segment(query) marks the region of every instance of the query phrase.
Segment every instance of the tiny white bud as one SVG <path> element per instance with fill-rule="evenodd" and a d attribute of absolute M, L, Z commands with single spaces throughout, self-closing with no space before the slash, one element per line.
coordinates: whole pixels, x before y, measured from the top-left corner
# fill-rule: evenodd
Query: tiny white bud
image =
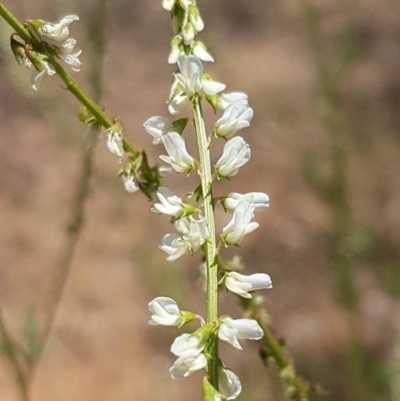
<path fill-rule="evenodd" d="M 124 156 L 123 142 L 123 138 L 121 132 L 113 127 L 112 127 L 106 131 L 107 137 L 107 146 L 110 151 L 118 157 L 120 162 Z"/>
<path fill-rule="evenodd" d="M 205 62 L 214 62 L 214 60 L 210 53 L 207 50 L 206 46 L 200 41 L 195 41 L 192 48 L 193 54 L 202 61 Z"/>

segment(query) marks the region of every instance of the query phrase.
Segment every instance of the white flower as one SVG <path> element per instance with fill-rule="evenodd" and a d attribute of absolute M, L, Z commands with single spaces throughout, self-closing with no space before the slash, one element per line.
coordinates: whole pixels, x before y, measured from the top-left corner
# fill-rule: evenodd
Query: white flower
<path fill-rule="evenodd" d="M 216 81 L 213 81 L 209 75 L 204 73 L 201 80 L 203 91 L 206 95 L 211 95 L 209 96 L 215 95 L 225 89 L 226 85 Z"/>
<path fill-rule="evenodd" d="M 151 325 L 179 326 L 182 320 L 181 316 L 180 311 L 176 303 L 173 299 L 166 297 L 158 297 L 151 301 L 148 305 L 149 309 L 152 314 L 151 318 L 147 324 Z"/>
<path fill-rule="evenodd" d="M 46 59 L 42 58 L 39 64 L 35 63 L 33 67 L 31 68 L 32 72 L 31 79 L 31 87 L 36 91 L 38 91 L 40 82 L 43 77 L 43 76 L 48 75 L 50 76 L 55 74 L 56 72 L 52 64 L 49 63 Z"/>
<path fill-rule="evenodd" d="M 217 121 L 214 128 L 214 132 L 215 136 L 221 137 L 230 138 L 239 130 L 246 127 L 250 126 L 250 122 L 253 116 L 253 110 L 248 106 L 248 102 L 245 100 L 237 101 L 227 106 L 223 113 L 222 117 Z"/>
<path fill-rule="evenodd" d="M 185 358 L 184 357 L 180 357 L 176 360 L 174 364 L 170 369 L 170 374 L 173 379 L 182 379 L 187 377 L 196 371 L 205 368 L 207 364 L 207 360 L 204 354 L 200 353 L 199 355 Z"/>
<path fill-rule="evenodd" d="M 185 210 L 183 206 L 182 199 L 174 195 L 172 191 L 165 187 L 159 187 L 157 191 L 157 197 L 161 203 L 155 203 L 151 211 L 157 213 L 161 213 L 172 216 L 178 219 L 178 218 L 182 216 Z"/>
<path fill-rule="evenodd" d="M 178 84 L 178 81 L 174 81 L 177 83 L 172 86 L 176 88 L 176 89 L 173 96 L 171 97 L 170 98 L 168 106 L 168 110 L 170 114 L 175 115 L 180 113 L 185 109 L 187 104 L 189 100 L 188 96 L 184 93 Z"/>
<path fill-rule="evenodd" d="M 73 52 L 74 49 L 76 44 L 76 40 L 71 38 L 68 38 L 61 46 L 61 51 L 59 52 L 59 56 L 61 57 L 64 62 L 70 65 L 72 70 L 79 72 L 80 70 L 81 63 L 78 57 L 79 57 L 82 52 L 81 50 L 74 53 Z"/>
<path fill-rule="evenodd" d="M 54 24 L 49 22 L 39 25 L 37 29 L 38 33 L 44 38 L 51 39 L 57 41 L 62 41 L 66 39 L 69 35 L 69 25 L 73 22 L 79 20 L 79 17 L 75 15 L 68 15 L 62 19 L 59 23 Z"/>
<path fill-rule="evenodd" d="M 239 169 L 250 160 L 251 152 L 249 145 L 244 141 L 242 137 L 235 137 L 226 142 L 224 146 L 223 153 L 221 157 L 217 162 L 215 166 L 215 170 L 218 178 L 224 178 L 234 176 L 238 173 Z"/>
<path fill-rule="evenodd" d="M 242 390 L 242 386 L 240 381 L 236 374 L 235 374 L 230 370 L 226 368 L 220 367 L 219 370 L 219 392 L 223 398 L 229 401 L 230 400 L 236 399 Z"/>
<path fill-rule="evenodd" d="M 112 128 L 111 128 L 106 131 L 107 135 L 107 146 L 109 150 L 119 158 L 121 163 L 122 158 L 124 157 L 123 140 L 121 132 Z"/>
<path fill-rule="evenodd" d="M 172 262 L 184 255 L 192 252 L 192 247 L 190 243 L 177 235 L 178 234 L 166 234 L 162 240 L 163 244 L 159 246 L 160 249 L 168 254 L 167 261 Z"/>
<path fill-rule="evenodd" d="M 185 45 L 190 45 L 193 41 L 196 34 L 196 31 L 192 24 L 193 23 L 188 22 L 183 28 L 182 30 L 182 34 L 183 40 Z"/>
<path fill-rule="evenodd" d="M 179 173 L 185 172 L 189 173 L 193 169 L 195 165 L 195 159 L 189 155 L 186 149 L 185 142 L 182 136 L 175 132 L 170 132 L 160 137 L 164 145 L 169 156 L 160 155 L 160 159 L 167 163 L 171 165 L 174 170 Z"/>
<path fill-rule="evenodd" d="M 189 20 L 193 26 L 196 32 L 196 33 L 201 32 L 204 28 L 204 23 L 200 15 L 199 9 L 195 6 L 194 5 L 190 7 L 189 12 Z"/>
<path fill-rule="evenodd" d="M 216 108 L 220 110 L 224 110 L 230 105 L 236 102 L 243 101 L 248 101 L 248 95 L 242 92 L 232 92 L 230 93 L 222 94 L 218 99 L 216 103 Z"/>
<path fill-rule="evenodd" d="M 272 288 L 272 282 L 269 275 L 262 273 L 258 273 L 250 275 L 243 275 L 236 272 L 230 272 L 225 279 L 225 285 L 229 291 L 233 292 L 245 298 L 252 298 L 252 295 L 248 292 L 263 289 L 267 289 Z"/>
<path fill-rule="evenodd" d="M 223 200 L 223 205 L 226 210 L 230 212 L 233 212 L 237 205 L 241 200 L 247 200 L 255 205 L 255 212 L 260 211 L 266 210 L 269 206 L 269 197 L 265 193 L 257 192 L 253 192 L 245 194 L 241 194 L 230 192 Z"/>
<path fill-rule="evenodd" d="M 258 228 L 259 224 L 255 222 L 251 222 L 254 212 L 255 206 L 248 201 L 242 200 L 235 209 L 231 220 L 228 224 L 223 230 L 221 237 L 225 245 L 235 245 L 241 242 L 246 234 L 250 233 Z"/>
<path fill-rule="evenodd" d="M 168 119 L 161 116 L 155 116 L 148 119 L 143 125 L 145 129 L 153 138 L 153 144 L 156 145 L 162 143 L 161 137 L 167 133 L 173 131 L 173 125 Z"/>
<path fill-rule="evenodd" d="M 206 357 L 202 352 L 204 348 L 204 344 L 201 340 L 200 336 L 185 333 L 175 339 L 175 340 L 171 347 L 171 352 L 179 357 L 170 369 L 171 376 L 175 379 L 185 378 L 195 371 L 204 368 L 207 363 Z"/>
<path fill-rule="evenodd" d="M 193 54 L 195 56 L 204 62 L 214 62 L 212 55 L 208 52 L 206 47 L 203 42 L 199 41 L 195 41 L 192 48 Z"/>
<path fill-rule="evenodd" d="M 201 336 L 184 333 L 176 338 L 171 346 L 171 352 L 175 355 L 179 357 L 183 357 L 185 358 L 198 355 L 204 350 L 204 345 L 201 341 Z"/>
<path fill-rule="evenodd" d="M 228 318 L 223 319 L 223 321 L 219 328 L 218 335 L 219 339 L 228 342 L 236 348 L 241 349 L 242 348 L 238 340 L 242 339 L 257 340 L 261 339 L 264 335 L 263 331 L 259 325 L 256 320 L 250 319 L 238 319 L 234 320 L 228 317 Z"/>
<path fill-rule="evenodd" d="M 138 191 L 140 189 L 138 185 L 137 180 L 132 173 L 130 173 L 124 172 L 122 175 L 123 182 L 125 190 L 129 193 L 133 193 Z"/>
<path fill-rule="evenodd" d="M 180 55 L 177 61 L 179 68 L 180 72 L 175 75 L 175 80 L 179 83 L 183 91 L 189 98 L 195 94 L 200 92 L 202 88 L 201 82 L 201 78 L 203 73 L 203 69 L 201 61 L 195 56 Z"/>
<path fill-rule="evenodd" d="M 178 35 L 178 36 L 173 37 L 175 38 L 171 41 L 171 48 L 168 60 L 169 65 L 170 64 L 174 64 L 177 62 L 178 58 L 181 54 L 185 54 L 183 53 L 182 44 L 182 37 Z"/>
<path fill-rule="evenodd" d="M 193 216 L 189 216 L 189 221 L 188 232 L 182 237 L 191 244 L 193 251 L 197 251 L 204 242 L 210 237 L 210 233 L 206 224 L 206 218 L 195 219 Z"/>

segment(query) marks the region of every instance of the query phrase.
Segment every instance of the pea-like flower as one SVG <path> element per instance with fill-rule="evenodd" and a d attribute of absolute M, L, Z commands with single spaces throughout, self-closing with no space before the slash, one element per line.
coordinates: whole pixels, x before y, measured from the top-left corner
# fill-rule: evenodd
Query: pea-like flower
<path fill-rule="evenodd" d="M 201 17 L 199 10 L 195 5 L 191 5 L 189 9 L 189 20 L 193 26 L 196 32 L 197 33 L 201 32 L 204 28 L 204 23 Z"/>
<path fill-rule="evenodd" d="M 201 80 L 203 92 L 207 95 L 213 96 L 225 89 L 226 85 L 216 81 L 212 80 L 211 76 L 207 74 L 203 74 Z"/>
<path fill-rule="evenodd" d="M 110 151 L 118 157 L 120 162 L 124 156 L 123 139 L 121 132 L 113 127 L 112 127 L 106 131 L 107 135 L 107 146 Z"/>
<path fill-rule="evenodd" d="M 182 202 L 182 199 L 175 195 L 172 191 L 165 187 L 159 187 L 157 191 L 157 196 L 160 202 L 161 203 L 155 203 L 153 208 L 151 210 L 156 213 L 161 213 L 172 216 L 177 219 L 195 213 L 197 209 L 193 206 Z"/>
<path fill-rule="evenodd" d="M 31 79 L 31 87 L 36 91 L 38 91 L 40 82 L 43 77 L 47 75 L 50 76 L 54 75 L 56 72 L 52 64 L 50 64 L 46 57 L 37 53 L 34 57 L 31 51 L 29 59 L 34 68 L 31 67 L 32 72 Z M 25 65 L 28 66 L 28 64 Z"/>
<path fill-rule="evenodd" d="M 240 243 L 243 239 L 245 235 L 253 231 L 258 228 L 259 224 L 255 222 L 251 222 L 255 209 L 255 205 L 246 200 L 241 200 L 238 204 L 233 213 L 232 219 L 224 229 L 221 235 L 221 239 L 225 246 L 232 245 L 236 245 Z"/>
<path fill-rule="evenodd" d="M 75 15 L 68 15 L 62 19 L 59 23 L 52 23 L 41 20 L 31 20 L 27 21 L 30 29 L 32 33 L 39 35 L 39 39 L 44 40 L 50 39 L 59 42 L 64 40 L 68 38 L 69 34 L 69 25 L 75 21 L 79 20 L 79 17 Z"/>
<path fill-rule="evenodd" d="M 143 125 L 145 129 L 153 138 L 153 144 L 156 145 L 162 143 L 161 137 L 167 133 L 173 131 L 173 126 L 171 122 L 167 118 L 160 116 L 155 116 L 148 119 Z"/>
<path fill-rule="evenodd" d="M 76 40 L 72 38 L 69 38 L 65 40 L 65 42 L 61 45 L 61 49 L 58 52 L 59 56 L 66 64 L 70 65 L 71 69 L 78 72 L 80 71 L 80 67 L 82 63 L 80 62 L 79 57 L 82 52 L 81 50 L 77 51 L 78 52 L 73 53 L 76 43 Z"/>
<path fill-rule="evenodd" d="M 246 93 L 240 92 L 232 92 L 230 93 L 226 93 L 219 96 L 218 97 L 215 104 L 215 108 L 219 110 L 224 110 L 230 105 L 236 102 L 244 101 L 248 101 L 248 96 Z"/>
<path fill-rule="evenodd" d="M 159 246 L 160 249 L 168 254 L 167 261 L 172 262 L 176 260 L 186 254 L 191 253 L 193 249 L 190 243 L 176 234 L 172 233 L 173 234 L 167 234 L 163 237 L 162 241 L 162 245 Z"/>
<path fill-rule="evenodd" d="M 248 292 L 263 289 L 267 289 L 272 288 L 272 282 L 270 276 L 264 273 L 258 273 L 250 275 L 243 275 L 236 272 L 231 272 L 226 275 L 225 281 L 225 285 L 228 290 L 235 293 L 244 298 L 252 298 L 252 295 Z"/>
<path fill-rule="evenodd" d="M 171 262 L 188 253 L 192 253 L 198 250 L 210 236 L 208 228 L 206 224 L 205 218 L 196 219 L 192 216 L 179 219 L 174 224 L 183 235 L 181 238 L 176 234 L 168 234 L 164 236 L 162 242 L 164 243 L 159 248 L 168 254 L 167 261 Z"/>
<path fill-rule="evenodd" d="M 199 335 L 193 334 L 184 333 L 176 338 L 173 343 L 171 347 L 171 352 L 175 355 L 179 357 L 184 357 L 186 358 L 191 356 L 195 356 L 199 354 L 203 351 L 204 347 L 204 343 Z"/>
<path fill-rule="evenodd" d="M 158 297 L 151 301 L 148 305 L 149 309 L 152 314 L 151 318 L 147 324 L 151 325 L 180 326 L 182 319 L 181 314 L 179 308 L 177 304 L 173 299 L 166 297 Z"/>
<path fill-rule="evenodd" d="M 233 400 L 238 397 L 242 390 L 242 386 L 240 381 L 237 375 L 230 370 L 224 367 L 219 367 L 219 392 L 224 399 L 228 400 Z"/>
<path fill-rule="evenodd" d="M 170 374 L 173 379 L 182 379 L 187 377 L 196 371 L 205 368 L 207 364 L 207 360 L 204 354 L 201 353 L 195 356 L 184 357 L 180 357 L 176 360 L 174 364 L 170 369 Z"/>
<path fill-rule="evenodd" d="M 242 101 L 237 101 L 227 106 L 223 113 L 222 117 L 215 124 L 213 132 L 216 137 L 223 137 L 228 139 L 232 137 L 237 131 L 243 128 L 250 126 L 250 122 L 253 117 L 253 110 L 249 106 L 247 100 L 240 100 Z"/>
<path fill-rule="evenodd" d="M 180 55 L 177 61 L 179 68 L 179 73 L 175 74 L 175 78 L 181 86 L 184 93 L 189 97 L 193 96 L 195 94 L 200 92 L 202 88 L 201 82 L 201 78 L 203 73 L 203 69 L 201 61 L 195 56 Z"/>
<path fill-rule="evenodd" d="M 269 197 L 265 193 L 257 192 L 253 192 L 245 194 L 241 194 L 232 192 L 226 195 L 223 199 L 222 204 L 225 210 L 232 213 L 236 207 L 238 203 L 242 200 L 247 200 L 255 205 L 255 212 L 260 211 L 266 210 L 269 206 Z"/>
<path fill-rule="evenodd" d="M 206 46 L 205 46 L 203 42 L 199 41 L 195 41 L 192 47 L 193 55 L 200 59 L 201 61 L 206 62 L 214 62 L 214 60 L 212 56 L 208 51 Z"/>
<path fill-rule="evenodd" d="M 185 172 L 189 173 L 193 169 L 195 165 L 195 159 L 189 155 L 186 149 L 185 142 L 182 136 L 175 132 L 170 132 L 160 137 L 164 145 L 169 156 L 160 155 L 160 159 L 171 165 L 174 170 L 179 173 Z"/>
<path fill-rule="evenodd" d="M 226 142 L 224 146 L 223 153 L 221 157 L 217 162 L 215 166 L 215 171 L 218 178 L 225 178 L 237 175 L 240 168 L 250 160 L 251 155 L 251 151 L 249 145 L 244 141 L 242 137 L 235 137 Z"/>
<path fill-rule="evenodd" d="M 238 319 L 234 320 L 228 317 L 223 319 L 221 324 L 219 328 L 218 335 L 219 339 L 227 342 L 234 346 L 235 348 L 242 349 L 242 348 L 238 340 L 244 339 L 253 340 L 258 340 L 262 338 L 264 334 L 262 329 L 256 321 L 252 319 Z"/>
<path fill-rule="evenodd" d="M 121 174 L 125 190 L 129 193 L 133 193 L 138 191 L 140 189 L 136 178 L 133 173 L 129 172 L 124 172 Z"/>

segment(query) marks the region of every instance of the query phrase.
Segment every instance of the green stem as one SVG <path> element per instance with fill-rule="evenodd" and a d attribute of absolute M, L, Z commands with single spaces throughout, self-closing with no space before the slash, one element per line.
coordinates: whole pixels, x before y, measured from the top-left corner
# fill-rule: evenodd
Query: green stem
<path fill-rule="evenodd" d="M 204 212 L 208 228 L 210 232 L 210 237 L 205 246 L 207 269 L 207 323 L 217 322 L 218 316 L 218 267 L 216 261 L 216 248 L 215 225 L 214 208 L 212 192 L 212 179 L 209 148 L 202 112 L 201 104 L 199 96 L 192 99 L 196 133 L 199 151 L 200 163 L 199 171 L 202 189 L 204 205 Z M 218 367 L 219 363 L 218 352 L 218 339 L 214 338 L 211 346 L 209 350 L 211 356 L 208 363 L 208 373 L 210 382 L 218 391 Z"/>
<path fill-rule="evenodd" d="M 96 103 L 67 72 L 57 61 L 49 51 L 37 40 L 31 36 L 29 32 L 14 16 L 1 2 L 0 4 L 0 15 L 18 34 L 23 40 L 29 43 L 33 43 L 35 47 L 39 48 L 42 53 L 46 54 L 46 55 L 55 69 L 57 74 L 62 80 L 66 84 L 66 88 L 89 110 L 96 119 L 106 130 L 113 126 L 113 122 Z M 133 157 L 137 156 L 141 153 L 133 147 L 125 137 L 123 139 L 125 151 L 126 150 L 131 153 Z"/>

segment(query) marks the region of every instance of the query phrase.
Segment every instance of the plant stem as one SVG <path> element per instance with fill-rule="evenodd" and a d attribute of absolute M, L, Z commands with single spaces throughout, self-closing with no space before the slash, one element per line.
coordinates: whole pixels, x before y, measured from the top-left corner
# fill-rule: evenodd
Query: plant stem
<path fill-rule="evenodd" d="M 14 16 L 1 2 L 0 4 L 0 15 L 18 34 L 23 40 L 29 43 L 33 43 L 35 47 L 39 48 L 42 53 L 46 54 L 51 63 L 54 67 L 58 76 L 62 79 L 65 84 L 67 89 L 91 112 L 96 119 L 106 130 L 113 126 L 113 122 L 96 103 L 80 86 L 57 61 L 47 49 L 36 39 L 31 36 L 29 32 Z M 125 149 L 131 153 L 134 157 L 139 155 L 140 152 L 133 147 L 125 137 L 123 139 Z"/>
<path fill-rule="evenodd" d="M 218 317 L 218 267 L 216 261 L 216 245 L 215 228 L 214 205 L 212 191 L 212 179 L 209 148 L 202 112 L 200 97 L 194 97 L 192 101 L 196 133 L 199 151 L 200 162 L 199 173 L 201 181 L 204 205 L 204 212 L 208 228 L 210 232 L 210 237 L 205 246 L 207 270 L 207 323 L 211 323 L 217 321 Z M 208 373 L 210 382 L 218 391 L 218 367 L 219 363 L 218 352 L 218 338 L 215 337 L 209 351 L 211 356 L 208 362 Z"/>

